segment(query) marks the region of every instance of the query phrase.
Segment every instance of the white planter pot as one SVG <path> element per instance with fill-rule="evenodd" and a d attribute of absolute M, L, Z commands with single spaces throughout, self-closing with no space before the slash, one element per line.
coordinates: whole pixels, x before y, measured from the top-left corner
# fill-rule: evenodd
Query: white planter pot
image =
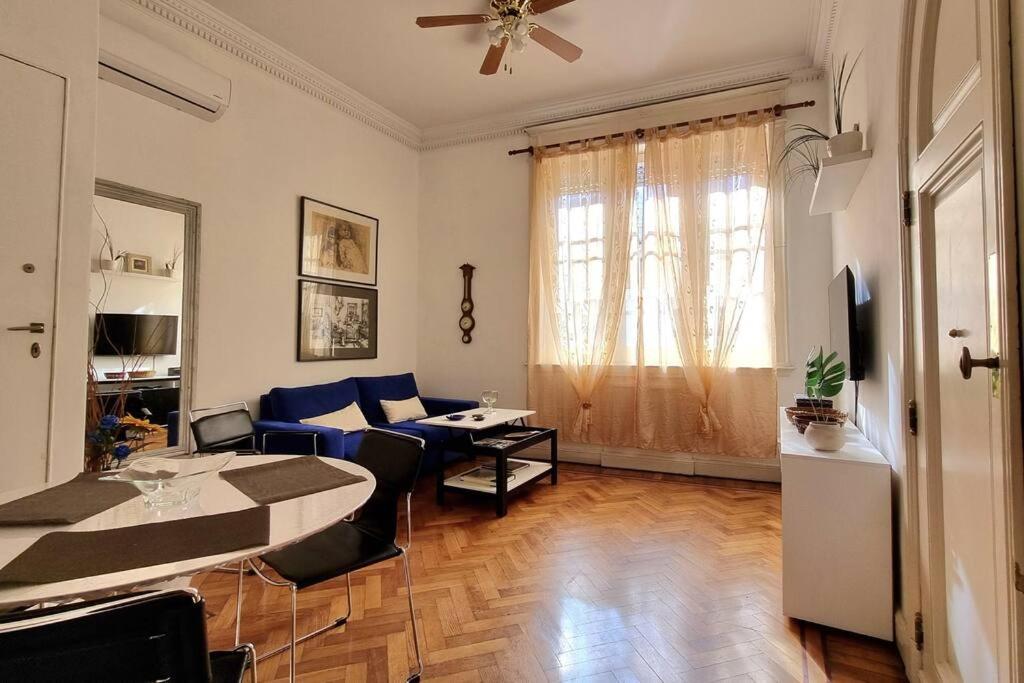
<path fill-rule="evenodd" d="M 808 424 L 804 434 L 809 445 L 816 450 L 821 451 L 835 451 L 841 449 L 845 442 L 845 439 L 842 424 L 813 421 Z"/>
<path fill-rule="evenodd" d="M 863 136 L 860 130 L 856 129 L 831 137 L 827 142 L 827 150 L 830 157 L 840 156 L 856 152 L 861 151 L 863 144 Z"/>

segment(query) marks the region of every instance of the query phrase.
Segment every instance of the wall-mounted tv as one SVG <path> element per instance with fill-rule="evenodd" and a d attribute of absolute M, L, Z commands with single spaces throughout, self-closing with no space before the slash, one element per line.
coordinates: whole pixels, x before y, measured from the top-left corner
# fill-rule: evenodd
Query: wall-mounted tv
<path fill-rule="evenodd" d="M 839 358 L 847 364 L 847 378 L 854 381 L 864 380 L 864 367 L 861 331 L 858 326 L 856 311 L 855 282 L 853 274 L 849 267 L 844 267 L 830 284 L 828 289 L 830 350 L 838 353 Z"/>
<path fill-rule="evenodd" d="M 95 356 L 170 355 L 177 353 L 177 332 L 178 316 L 107 313 L 96 314 L 95 330 Z"/>

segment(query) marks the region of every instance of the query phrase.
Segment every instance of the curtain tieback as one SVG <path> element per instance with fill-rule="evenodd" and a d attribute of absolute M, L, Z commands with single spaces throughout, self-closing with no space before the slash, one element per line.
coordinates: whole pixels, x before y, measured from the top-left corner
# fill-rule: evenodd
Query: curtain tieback
<path fill-rule="evenodd" d="M 578 434 L 582 434 L 588 431 L 592 423 L 591 409 L 593 404 L 589 401 L 580 401 L 576 418 L 573 425 L 573 433 Z"/>
<path fill-rule="evenodd" d="M 700 432 L 703 437 L 708 438 L 712 437 L 716 431 L 721 430 L 721 424 L 715 412 L 708 403 L 702 403 L 699 409 L 700 425 Z"/>

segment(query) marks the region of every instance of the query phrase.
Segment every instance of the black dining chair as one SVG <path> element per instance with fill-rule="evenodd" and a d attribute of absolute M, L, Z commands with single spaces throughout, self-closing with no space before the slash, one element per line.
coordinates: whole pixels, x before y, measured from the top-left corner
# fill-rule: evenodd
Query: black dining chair
<path fill-rule="evenodd" d="M 261 443 L 257 447 L 257 434 L 246 402 L 242 401 L 210 407 L 189 410 L 189 420 L 195 443 L 195 451 L 201 453 L 211 453 L 231 451 L 241 454 L 254 454 L 267 453 L 268 437 L 278 434 L 286 434 L 290 437 L 307 436 L 312 439 L 312 454 L 317 455 L 318 440 L 316 432 L 287 432 L 263 431 Z"/>
<path fill-rule="evenodd" d="M 135 682 L 150 681 L 241 683 L 247 667 L 252 683 L 257 683 L 255 650 L 251 644 L 243 644 L 230 651 L 208 652 L 204 602 L 194 589 L 147 592 L 0 615 L 0 681 L 71 683 L 109 681 Z"/>
<path fill-rule="evenodd" d="M 250 562 L 250 568 L 263 580 L 272 585 L 289 587 L 291 591 L 291 637 L 289 643 L 261 656 L 260 661 L 289 649 L 291 680 L 295 679 L 296 645 L 344 624 L 352 614 L 351 572 L 397 557 L 402 557 L 416 657 L 416 670 L 408 676 L 407 681 L 419 681 L 423 669 L 413 602 L 411 576 L 407 554 L 412 537 L 411 497 L 423 459 L 424 441 L 416 437 L 370 427 L 365 433 L 353 461 L 371 472 L 376 480 L 376 488 L 355 519 L 338 523 L 297 543 L 264 555 L 260 558 L 281 577 L 280 581 L 267 576 L 265 570 Z M 347 578 L 348 613 L 311 633 L 296 637 L 297 591 L 342 576 Z M 398 543 L 399 504 L 403 495 L 405 499 L 406 523 L 406 540 L 404 546 Z M 236 626 L 236 642 L 239 635 L 241 608 L 241 578 L 237 606 L 239 622 Z"/>

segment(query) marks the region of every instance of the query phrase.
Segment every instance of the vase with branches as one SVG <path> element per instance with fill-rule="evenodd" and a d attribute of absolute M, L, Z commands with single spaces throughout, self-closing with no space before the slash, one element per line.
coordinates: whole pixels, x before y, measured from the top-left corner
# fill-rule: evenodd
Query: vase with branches
<path fill-rule="evenodd" d="M 862 136 L 857 123 L 848 131 L 844 119 L 844 108 L 850 81 L 862 55 L 858 54 L 851 63 L 846 54 L 838 63 L 833 60 L 831 68 L 831 82 L 834 134 L 830 135 L 816 127 L 806 124 L 791 124 L 787 126 L 787 141 L 778 158 L 777 166 L 785 171 L 787 185 L 804 177 L 816 177 L 821 168 L 822 148 L 824 144 L 828 156 L 834 156 L 859 151 L 862 145 Z"/>

